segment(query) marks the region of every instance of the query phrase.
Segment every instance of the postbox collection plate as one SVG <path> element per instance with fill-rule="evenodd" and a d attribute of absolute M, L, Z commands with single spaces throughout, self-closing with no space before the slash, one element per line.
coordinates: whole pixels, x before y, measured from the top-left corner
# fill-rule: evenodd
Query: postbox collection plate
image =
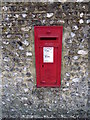
<path fill-rule="evenodd" d="M 61 26 L 35 26 L 34 29 L 35 45 L 35 55 L 36 71 L 36 79 L 37 87 L 60 87 L 61 81 L 61 64 L 62 48 L 62 39 L 63 27 Z"/>
<path fill-rule="evenodd" d="M 54 53 L 53 52 L 54 47 L 43 47 L 43 63 L 53 63 L 54 62 L 53 57 Z"/>

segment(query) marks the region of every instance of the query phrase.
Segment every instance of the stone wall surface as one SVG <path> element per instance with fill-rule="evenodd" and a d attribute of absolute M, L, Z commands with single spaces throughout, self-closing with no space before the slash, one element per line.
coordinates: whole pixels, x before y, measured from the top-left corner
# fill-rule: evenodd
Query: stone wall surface
<path fill-rule="evenodd" d="M 89 2 L 90 0 L 2 0 L 4 1 L 0 0 L 3 2 L 52 2 L 50 3 L 57 2 L 64 2 L 62 3 L 67 2 Z"/>
<path fill-rule="evenodd" d="M 89 25 L 90 21 L 89 16 L 90 16 L 89 9 L 90 3 L 62 3 L 58 2 L 52 3 L 48 2 L 46 3 L 24 2 L 18 3 L 20 2 L 3 2 L 1 6 L 2 8 L 2 48 L 2 63 L 0 68 L 2 71 L 2 114 L 3 118 L 18 118 L 16 117 L 25 118 L 41 118 L 43 117 L 48 118 L 63 117 L 61 118 L 68 117 L 66 118 L 72 117 L 89 118 L 90 116 L 88 96 L 88 84 L 89 80 L 88 75 L 88 56 L 89 48 L 88 44 L 89 40 Z M 52 26 L 54 25 L 58 26 L 63 25 L 63 35 L 62 66 L 62 79 L 60 88 L 36 88 L 35 71 L 35 67 L 34 44 L 34 26 L 43 26 L 41 25 L 48 26 Z"/>

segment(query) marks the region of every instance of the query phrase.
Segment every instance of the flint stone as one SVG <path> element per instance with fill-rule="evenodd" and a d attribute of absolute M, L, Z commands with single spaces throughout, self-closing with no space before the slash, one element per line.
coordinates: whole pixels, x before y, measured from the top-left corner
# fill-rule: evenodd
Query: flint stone
<path fill-rule="evenodd" d="M 7 11 L 8 8 L 5 6 L 3 8 L 4 11 Z"/>
<path fill-rule="evenodd" d="M 28 46 L 29 44 L 30 43 L 26 40 L 22 42 L 24 45 Z"/>
<path fill-rule="evenodd" d="M 20 16 L 17 14 L 14 16 L 17 18 Z"/>
<path fill-rule="evenodd" d="M 30 52 L 26 52 L 26 56 L 32 56 L 32 53 Z"/>
<path fill-rule="evenodd" d="M 71 37 L 73 38 L 75 35 L 75 33 L 71 32 Z"/>
<path fill-rule="evenodd" d="M 3 45 L 4 44 L 8 45 L 10 43 L 7 41 L 3 41 Z"/>
<path fill-rule="evenodd" d="M 28 14 L 22 14 L 22 16 L 24 19 L 27 15 Z"/>
<path fill-rule="evenodd" d="M 71 73 L 66 73 L 66 77 L 67 75 L 69 78 L 70 74 Z"/>
<path fill-rule="evenodd" d="M 74 56 L 73 59 L 76 60 L 80 57 L 77 56 Z"/>
<path fill-rule="evenodd" d="M 5 56 L 4 61 L 8 62 L 9 60 L 10 62 L 10 58 L 6 57 Z"/>
<path fill-rule="evenodd" d="M 79 82 L 80 79 L 78 78 L 73 78 L 72 81 L 75 82 Z"/>
<path fill-rule="evenodd" d="M 80 17 L 83 17 L 84 14 L 82 13 L 80 13 Z"/>
<path fill-rule="evenodd" d="M 32 27 L 22 27 L 21 30 L 24 31 L 28 32 L 31 28 Z"/>
<path fill-rule="evenodd" d="M 78 26 L 76 24 L 74 27 L 73 25 L 73 30 L 78 30 Z"/>
<path fill-rule="evenodd" d="M 28 92 L 28 88 L 26 88 L 24 89 L 25 93 Z"/>
<path fill-rule="evenodd" d="M 49 18 L 53 16 L 53 13 L 47 13 L 47 18 Z"/>
<path fill-rule="evenodd" d="M 84 23 L 83 19 L 80 19 L 79 22 L 80 24 Z"/>
<path fill-rule="evenodd" d="M 87 20 L 86 23 L 89 24 L 90 22 L 90 20 Z"/>
<path fill-rule="evenodd" d="M 69 83 L 65 84 L 68 86 L 69 86 Z"/>
<path fill-rule="evenodd" d="M 84 55 L 88 54 L 88 51 L 80 50 L 79 49 L 78 54 Z"/>
<path fill-rule="evenodd" d="M 24 48 L 20 46 L 19 45 L 19 50 L 24 50 Z"/>
<path fill-rule="evenodd" d="M 22 97 L 21 100 L 23 101 L 24 100 L 28 100 L 28 98 L 24 97 Z"/>

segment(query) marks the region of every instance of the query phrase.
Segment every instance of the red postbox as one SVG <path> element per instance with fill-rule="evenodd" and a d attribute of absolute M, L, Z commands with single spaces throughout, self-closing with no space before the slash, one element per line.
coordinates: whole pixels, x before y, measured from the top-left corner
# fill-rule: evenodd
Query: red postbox
<path fill-rule="evenodd" d="M 63 27 L 61 26 L 36 26 L 34 27 L 35 47 L 35 55 L 36 71 L 36 75 L 37 87 L 60 87 L 61 79 L 61 65 L 62 43 L 62 39 Z"/>

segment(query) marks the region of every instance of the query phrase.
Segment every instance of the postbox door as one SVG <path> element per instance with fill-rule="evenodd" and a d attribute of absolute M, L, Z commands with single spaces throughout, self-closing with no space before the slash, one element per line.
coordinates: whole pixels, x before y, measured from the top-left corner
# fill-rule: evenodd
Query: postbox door
<path fill-rule="evenodd" d="M 57 74 L 58 70 L 57 72 L 58 68 L 57 70 L 58 64 L 58 60 L 57 62 L 58 58 L 57 59 L 58 55 L 58 47 L 39 47 L 39 55 L 40 63 L 39 61 L 40 69 L 40 83 L 46 85 L 52 85 L 57 83 L 58 75 L 57 77 L 58 73 Z"/>

